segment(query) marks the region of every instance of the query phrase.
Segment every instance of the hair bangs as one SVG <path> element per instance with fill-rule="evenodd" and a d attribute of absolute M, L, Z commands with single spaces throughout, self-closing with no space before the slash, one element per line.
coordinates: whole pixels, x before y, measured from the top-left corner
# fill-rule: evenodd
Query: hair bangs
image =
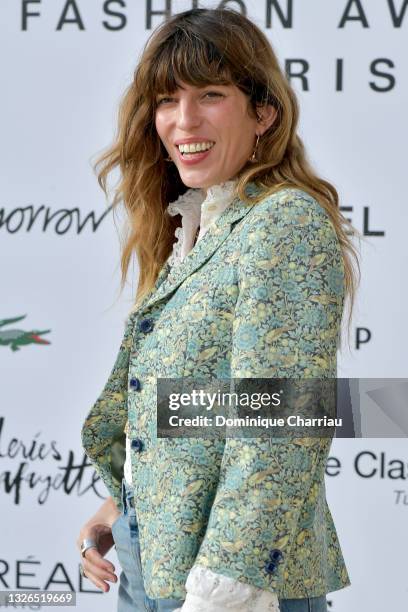
<path fill-rule="evenodd" d="M 153 62 L 150 83 L 150 91 L 153 96 L 169 93 L 173 93 L 179 88 L 183 89 L 181 82 L 186 83 L 192 86 L 201 87 L 211 84 L 228 85 L 234 83 L 231 69 L 227 64 L 223 55 L 212 41 L 196 37 L 185 31 L 178 31 L 166 40 Z"/>

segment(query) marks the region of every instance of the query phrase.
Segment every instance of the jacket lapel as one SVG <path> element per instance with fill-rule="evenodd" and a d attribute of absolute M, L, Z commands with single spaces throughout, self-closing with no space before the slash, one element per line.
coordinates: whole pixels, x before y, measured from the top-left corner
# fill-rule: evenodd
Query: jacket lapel
<path fill-rule="evenodd" d="M 181 283 L 198 269 L 208 260 L 227 238 L 231 232 L 235 223 L 236 223 L 251 211 L 252 205 L 244 203 L 240 198 L 236 197 L 210 227 L 203 237 L 187 255 L 181 263 L 171 269 L 167 262 L 161 271 L 155 285 L 156 289 L 147 301 L 141 305 L 141 309 L 148 309 L 157 303 L 167 298 L 170 293 L 174 292 Z M 249 183 L 246 188 L 246 192 L 250 195 L 258 193 L 260 188 L 253 183 Z"/>

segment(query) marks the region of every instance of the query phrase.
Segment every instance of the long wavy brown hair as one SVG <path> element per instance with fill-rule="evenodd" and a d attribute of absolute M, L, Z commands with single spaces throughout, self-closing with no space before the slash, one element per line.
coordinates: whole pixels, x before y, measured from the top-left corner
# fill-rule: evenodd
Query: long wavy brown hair
<path fill-rule="evenodd" d="M 327 212 L 337 234 L 343 257 L 345 277 L 345 294 L 349 301 L 348 328 L 350 324 L 357 282 L 353 258 L 360 274 L 358 255 L 351 241 L 357 232 L 339 210 L 339 196 L 334 186 L 316 175 L 308 161 L 303 143 L 297 133 L 299 109 L 295 93 L 281 67 L 268 39 L 256 24 L 233 9 L 202 9 L 196 8 L 175 15 L 155 29 L 146 44 L 134 73 L 133 81 L 127 89 L 119 106 L 118 129 L 114 142 L 95 163 L 99 183 L 107 196 L 107 179 L 111 171 L 118 167 L 120 178 L 114 190 L 113 209 L 122 201 L 126 212 L 125 234 L 121 254 L 121 292 L 125 285 L 131 260 L 137 255 L 139 266 L 139 280 L 135 300 L 135 308 L 152 291 L 159 272 L 172 250 L 175 228 L 181 224 L 180 216 L 171 217 L 166 210 L 168 205 L 189 188 L 182 182 L 176 166 L 165 161 L 167 153 L 154 127 L 157 95 L 174 93 L 183 81 L 193 86 L 202 87 L 210 84 L 235 85 L 248 97 L 248 114 L 254 118 L 258 105 L 272 104 L 277 109 L 277 117 L 259 140 L 256 163 L 247 162 L 237 174 L 236 195 L 250 206 L 284 187 L 298 187 L 312 195 Z M 248 182 L 255 182 L 263 190 L 255 197 L 249 197 L 244 190 Z"/>

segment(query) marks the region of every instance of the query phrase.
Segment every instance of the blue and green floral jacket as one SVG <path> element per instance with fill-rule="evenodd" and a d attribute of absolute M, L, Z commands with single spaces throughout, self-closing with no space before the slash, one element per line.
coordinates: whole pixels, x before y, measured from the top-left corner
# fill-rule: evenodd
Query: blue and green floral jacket
<path fill-rule="evenodd" d="M 149 597 L 185 599 L 185 581 L 194 563 L 277 594 L 281 598 L 315 597 L 344 587 L 350 583 L 325 493 L 324 474 L 331 438 L 275 438 L 274 443 L 264 438 L 228 438 L 224 441 L 199 438 L 157 438 L 157 378 L 209 377 L 218 378 L 336 378 L 336 358 L 344 300 L 344 270 L 338 240 L 328 215 L 316 200 L 300 189 L 286 188 L 250 206 L 236 197 L 177 268 L 162 267 L 154 290 L 128 319 L 116 362 L 102 393 L 87 416 L 81 432 L 84 449 L 117 505 L 121 509 L 120 474 L 112 468 L 114 453 L 128 417 L 132 442 L 131 463 L 145 588 Z M 261 188 L 250 182 L 246 190 L 251 196 Z"/>

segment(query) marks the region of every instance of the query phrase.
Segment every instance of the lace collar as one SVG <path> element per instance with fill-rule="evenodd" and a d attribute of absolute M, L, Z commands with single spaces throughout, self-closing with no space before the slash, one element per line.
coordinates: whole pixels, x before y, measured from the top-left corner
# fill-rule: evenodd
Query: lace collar
<path fill-rule="evenodd" d="M 236 180 L 230 180 L 209 187 L 204 198 L 202 189 L 192 188 L 188 190 L 175 201 L 169 204 L 167 208 L 169 214 L 172 216 L 179 214 L 182 216 L 182 226 L 175 229 L 175 235 L 177 240 L 173 245 L 173 251 L 168 260 L 171 265 L 175 265 L 179 264 L 194 246 L 197 229 L 200 228 L 197 241 L 201 239 L 209 227 L 231 202 L 235 195 Z"/>

